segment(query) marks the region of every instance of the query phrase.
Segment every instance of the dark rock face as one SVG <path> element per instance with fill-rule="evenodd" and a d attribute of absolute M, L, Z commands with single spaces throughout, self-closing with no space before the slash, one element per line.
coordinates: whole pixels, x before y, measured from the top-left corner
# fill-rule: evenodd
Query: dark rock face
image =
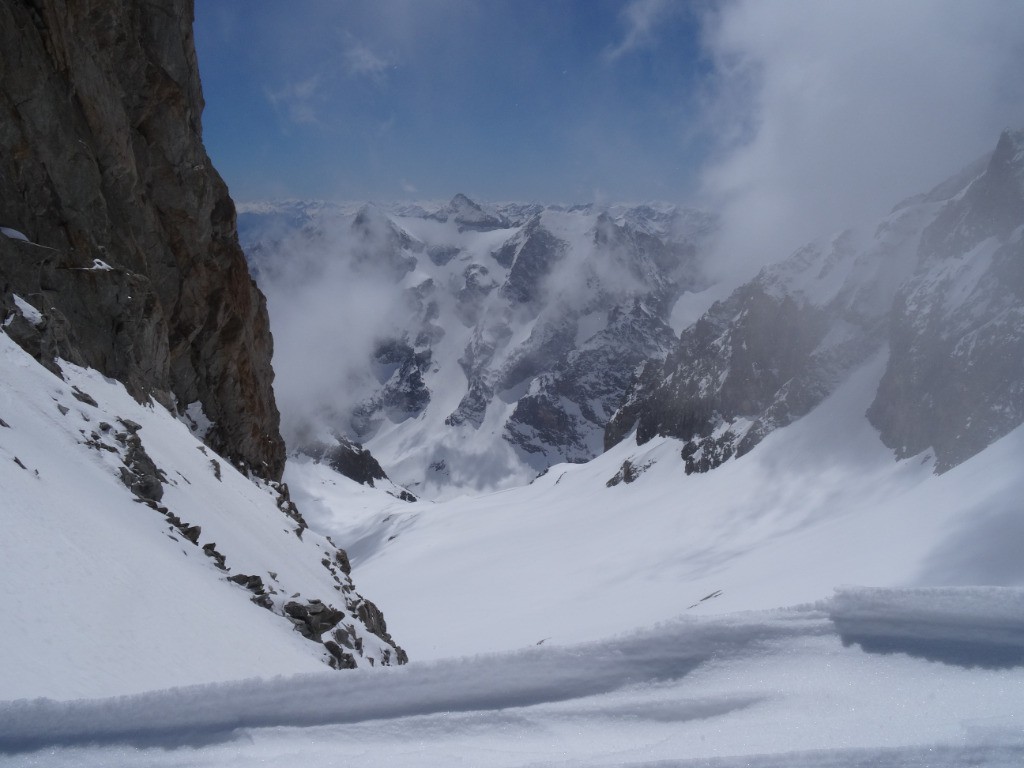
<path fill-rule="evenodd" d="M 510 263 L 510 271 L 507 279 L 500 289 L 501 295 L 513 305 L 523 305 L 535 315 L 547 298 L 543 290 L 545 280 L 564 254 L 567 245 L 541 225 L 541 220 L 539 216 L 526 225 L 520 234 L 521 242 L 507 244 L 495 254 L 495 259 L 504 266 Z"/>
<path fill-rule="evenodd" d="M 635 429 L 638 444 L 662 434 L 686 441 L 681 453 L 687 473 L 706 472 L 753 449 L 765 436 L 807 414 L 835 389 L 853 369 L 883 347 L 886 318 L 898 285 L 910 271 L 921 229 L 935 209 L 931 202 L 896 212 L 862 243 L 850 232 L 802 248 L 785 261 L 763 270 L 756 278 L 710 308 L 696 323 L 685 330 L 664 363 L 647 363 L 634 380 L 624 403 L 605 430 L 605 447 L 614 445 Z"/>
<path fill-rule="evenodd" d="M 510 222 L 502 216 L 486 212 L 475 202 L 462 193 L 457 193 L 447 206 L 430 216 L 441 221 L 452 221 L 456 223 L 460 232 L 467 231 L 486 231 L 508 227 Z"/>
<path fill-rule="evenodd" d="M 159 502 L 163 496 L 163 485 L 166 481 L 165 473 L 157 467 L 146 451 L 138 434 L 139 426 L 133 422 L 121 421 L 127 431 L 115 433 L 115 439 L 124 446 L 123 466 L 120 471 L 122 481 L 139 499 Z"/>
<path fill-rule="evenodd" d="M 643 444 L 656 435 L 667 435 L 686 440 L 708 437 L 719 424 L 742 416 L 755 418 L 769 406 L 784 383 L 796 377 L 827 329 L 820 310 L 787 297 L 777 298 L 752 285 L 736 291 L 728 301 L 718 303 L 693 326 L 684 331 L 677 346 L 654 377 L 654 384 L 647 391 L 639 381 L 629 402 L 613 417 L 606 434 L 609 447 L 636 426 L 638 443 Z"/>
<path fill-rule="evenodd" d="M 474 263 L 465 268 L 463 275 L 464 285 L 456 292 L 456 313 L 460 321 L 467 327 L 473 327 L 480 319 L 483 313 L 486 299 L 498 284 L 489 277 L 489 270 L 483 265 Z"/>
<path fill-rule="evenodd" d="M 608 423 L 622 403 L 637 367 L 650 360 L 661 360 L 673 347 L 677 338 L 660 313 L 649 306 L 645 300 L 636 299 L 630 307 L 615 307 L 610 311 L 606 327 L 574 349 L 570 344 L 544 363 L 550 372 L 538 377 L 532 391 L 520 399 L 507 427 L 510 440 L 528 451 L 561 455 L 565 460 L 579 462 L 588 460 L 603 450 L 603 434 Z M 566 403 L 575 404 L 575 408 L 566 408 Z"/>
<path fill-rule="evenodd" d="M 283 468 L 284 450 L 272 388 L 271 340 L 264 300 L 251 279 L 237 241 L 234 207 L 201 142 L 202 97 L 192 37 L 192 1 L 174 0 L 143 4 L 117 0 L 99 5 L 12 0 L 0 7 L 0 111 L 0 224 L 24 232 L 35 245 L 0 237 L 0 295 L 19 294 L 44 314 L 44 324 L 14 337 L 43 363 L 52 366 L 56 355 L 121 380 L 139 400 L 151 397 L 172 408 L 199 401 L 214 427 L 206 438 L 212 448 L 263 477 L 278 478 Z"/>
<path fill-rule="evenodd" d="M 385 416 L 397 423 L 413 417 L 422 411 L 430 401 L 431 394 L 423 379 L 432 362 L 432 353 L 424 340 L 418 339 L 417 347 L 411 346 L 405 338 L 383 339 L 376 345 L 371 363 L 380 384 L 380 389 L 372 396 L 358 406 L 350 421 L 352 432 L 361 440 L 374 434 Z"/>
<path fill-rule="evenodd" d="M 361 484 L 374 487 L 374 480 L 386 480 L 388 476 L 370 452 L 357 443 L 340 436 L 335 438 L 335 445 L 320 443 L 312 444 L 302 447 L 299 451 L 319 462 L 325 463 L 335 471 Z"/>

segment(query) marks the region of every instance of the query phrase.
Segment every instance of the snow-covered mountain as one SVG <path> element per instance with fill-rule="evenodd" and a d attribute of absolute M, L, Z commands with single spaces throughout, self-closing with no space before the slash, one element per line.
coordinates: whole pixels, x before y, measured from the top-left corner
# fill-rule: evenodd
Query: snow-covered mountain
<path fill-rule="evenodd" d="M 242 206 L 239 220 L 240 236 L 259 284 L 267 292 L 275 320 L 275 334 L 282 346 L 308 344 L 322 322 L 330 325 L 336 339 L 324 339 L 320 356 L 306 358 L 293 386 L 300 404 L 292 411 L 291 439 L 299 445 L 320 427 L 367 445 L 395 480 L 418 494 L 433 496 L 521 484 L 558 461 L 586 462 L 602 451 L 604 426 L 620 404 L 637 365 L 664 356 L 674 341 L 670 312 L 681 294 L 705 287 L 700 251 L 714 227 L 714 218 L 703 212 L 671 206 L 558 207 L 520 204 L 483 207 L 458 194 L 443 206 L 332 206 L 320 203 Z M 345 365 L 330 368 L 335 379 L 316 392 L 317 366 L 333 346 L 346 352 Z M 361 308 L 339 330 L 330 310 L 341 303 Z M 278 390 L 291 391 L 289 379 Z"/>
<path fill-rule="evenodd" d="M 898 459 L 923 454 L 942 472 L 969 458 L 1024 423 L 1024 132 L 1003 132 L 992 155 L 921 196 L 903 202 L 872 229 L 848 231 L 805 246 L 784 262 L 766 268 L 686 329 L 667 358 L 650 362 L 632 385 L 626 402 L 610 422 L 605 444 L 613 445 L 634 431 L 639 445 L 656 435 L 679 437 L 687 472 L 706 471 L 749 452 L 770 433 L 808 414 L 867 360 L 884 351 L 887 366 L 866 414 Z"/>
<path fill-rule="evenodd" d="M 279 334 L 287 340 L 310 333 L 305 300 L 294 323 L 285 317 L 310 284 L 333 283 L 328 302 L 354 300 L 367 285 L 390 298 L 378 316 L 345 333 L 364 336 L 330 391 L 313 394 L 300 385 L 306 432 L 315 424 L 367 445 L 399 483 L 429 497 L 520 484 L 559 461 L 585 462 L 635 431 L 639 444 L 658 434 L 681 438 L 686 472 L 706 471 L 748 452 L 772 431 L 806 415 L 881 348 L 890 349 L 888 367 L 867 413 L 884 441 L 900 458 L 928 451 L 940 472 L 966 459 L 1023 421 L 1020 251 L 1024 206 L 1021 132 L 1006 131 L 993 153 L 926 193 L 903 202 L 878 224 L 821 238 L 761 272 L 686 327 L 672 329 L 673 307 L 680 296 L 708 286 L 701 254 L 715 226 L 711 215 L 671 207 L 559 208 L 513 205 L 483 208 L 461 194 L 444 206 L 350 208 L 300 203 L 246 207 L 240 224 L 250 260 L 277 311 Z"/>
<path fill-rule="evenodd" d="M 296 203 L 250 205 L 241 216 L 250 263 L 269 294 L 276 338 L 274 387 L 268 314 L 237 243 L 233 205 L 203 148 L 190 0 L 85 4 L 14 0 L 0 7 L 0 101 L 6 106 L 0 149 L 0 573 L 4 596 L 0 654 L 0 765 L 380 765 L 1013 766 L 1024 763 L 1024 515 L 1024 403 L 1024 135 L 1007 131 L 991 156 L 928 193 L 903 202 L 876 228 L 825 237 L 761 272 L 690 323 L 716 222 L 709 214 L 668 206 L 481 205 L 460 194 L 447 203 L 381 206 Z M 292 451 L 286 458 L 277 405 L 280 398 Z"/>

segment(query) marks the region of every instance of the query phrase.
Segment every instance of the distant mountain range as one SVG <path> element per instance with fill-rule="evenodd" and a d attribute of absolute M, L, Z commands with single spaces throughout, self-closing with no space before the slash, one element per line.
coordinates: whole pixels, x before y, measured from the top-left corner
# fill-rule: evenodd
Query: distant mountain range
<path fill-rule="evenodd" d="M 902 202 L 873 227 L 844 231 L 812 242 L 728 293 L 692 324 L 672 317 L 679 298 L 710 286 L 708 260 L 717 224 L 713 214 L 674 206 L 598 206 L 480 205 L 460 194 L 444 205 L 347 206 L 301 202 L 242 206 L 239 233 L 257 279 L 273 302 L 289 296 L 280 279 L 288 253 L 302 252 L 306 265 L 349 264 L 350 284 L 337 286 L 335 301 L 358 293 L 363 277 L 391 287 L 398 312 L 344 334 L 369 333 L 367 359 L 351 359 L 351 368 L 375 373 L 352 386 L 347 410 L 328 397 L 319 404 L 320 429 L 368 446 L 395 481 L 427 497 L 520 484 L 558 462 L 585 462 L 633 433 L 640 444 L 657 435 L 680 438 L 685 472 L 705 472 L 754 448 L 767 434 L 807 414 L 868 359 L 887 347 L 889 362 L 867 417 L 898 458 L 925 453 L 941 472 L 970 457 L 1024 421 L 1024 261 L 1020 232 L 1024 219 L 1024 137 L 1007 130 L 992 153 L 929 192 Z M 289 272 L 289 285 L 323 278 L 316 268 Z"/>
<path fill-rule="evenodd" d="M 392 290 L 396 300 L 386 323 L 368 317 L 359 328 L 347 327 L 343 334 L 372 333 L 366 359 L 351 359 L 347 385 L 366 371 L 348 410 L 340 411 L 330 396 L 318 405 L 327 430 L 368 445 L 395 480 L 416 493 L 435 496 L 454 489 L 500 487 L 525 482 L 554 463 L 587 461 L 602 451 L 605 425 L 621 404 L 638 365 L 664 357 L 673 346 L 672 308 L 682 294 L 708 285 L 701 259 L 717 221 L 707 212 L 670 206 L 565 207 L 516 204 L 483 207 L 460 194 L 443 206 L 342 206 L 295 202 L 241 207 L 239 233 L 258 281 L 273 301 L 287 302 L 297 283 L 323 280 L 323 263 L 347 264 L 330 301 L 356 301 L 364 283 Z M 306 272 L 285 261 L 298 252 Z"/>

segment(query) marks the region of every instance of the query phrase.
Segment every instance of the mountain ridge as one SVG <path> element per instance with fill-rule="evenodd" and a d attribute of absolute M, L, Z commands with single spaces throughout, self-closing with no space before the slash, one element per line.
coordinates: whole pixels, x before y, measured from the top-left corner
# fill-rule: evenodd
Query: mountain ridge
<path fill-rule="evenodd" d="M 610 420 L 605 445 L 612 446 L 635 429 L 638 445 L 659 434 L 685 440 L 682 456 L 687 473 L 707 471 L 747 453 L 769 433 L 810 412 L 861 360 L 889 343 L 889 363 L 867 415 L 884 443 L 901 459 L 931 451 L 940 472 L 954 467 L 1024 422 L 1020 388 L 1024 333 L 1019 307 L 1024 306 L 1024 227 L 1024 133 L 1005 130 L 991 156 L 922 195 L 903 202 L 871 231 L 847 232 L 807 245 L 782 262 L 766 268 L 684 331 L 679 344 L 662 365 L 650 364 L 635 381 L 624 405 Z"/>
<path fill-rule="evenodd" d="M 335 298 L 324 285 L 334 284 L 357 305 L 365 292 L 384 299 L 371 310 L 352 318 L 368 326 L 363 341 L 351 343 L 367 356 L 338 369 L 338 380 L 348 381 L 350 403 L 337 407 L 329 380 L 321 383 L 320 414 L 306 412 L 307 421 L 327 420 L 329 428 L 369 447 L 396 481 L 418 494 L 445 493 L 471 477 L 473 462 L 486 467 L 487 478 L 471 482 L 476 491 L 525 481 L 557 461 L 585 461 L 600 452 L 603 424 L 618 405 L 633 367 L 668 348 L 672 305 L 679 294 L 703 285 L 700 248 L 716 224 L 708 213 L 669 205 L 607 206 L 478 205 L 460 193 L 447 205 L 333 205 L 321 203 L 242 206 L 240 234 L 256 278 L 270 295 L 280 334 L 289 332 L 292 345 L 308 344 L 313 336 L 289 296 L 308 291 L 305 306 L 331 324 Z M 401 430 L 423 430 L 418 452 Z M 454 211 L 474 211 L 471 228 Z M 308 412 L 311 397 L 300 397 Z"/>

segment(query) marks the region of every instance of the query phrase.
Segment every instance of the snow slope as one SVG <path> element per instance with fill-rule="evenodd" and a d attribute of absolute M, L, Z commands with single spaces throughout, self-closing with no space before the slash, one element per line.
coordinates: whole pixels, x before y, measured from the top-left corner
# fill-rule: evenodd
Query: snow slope
<path fill-rule="evenodd" d="M 418 659 L 516 649 L 542 641 L 560 644 L 593 640 L 679 616 L 774 608 L 822 599 L 840 585 L 893 586 L 986 584 L 1024 586 L 1024 563 L 1019 556 L 1022 527 L 1024 429 L 1018 429 L 975 458 L 937 477 L 927 455 L 897 462 L 864 417 L 886 362 L 884 350 L 808 416 L 769 435 L 758 449 L 707 474 L 684 476 L 678 457 L 680 442 L 663 438 L 639 447 L 628 440 L 586 465 L 558 465 L 528 487 L 439 504 L 388 504 L 381 512 L 352 512 L 343 486 L 315 485 L 301 467 L 289 466 L 285 477 L 319 498 L 304 502 L 317 524 L 345 540 L 362 583 L 387 606 L 390 626 Z M 606 487 L 628 460 L 638 478 Z"/>
<path fill-rule="evenodd" d="M 308 531 L 299 539 L 296 522 L 280 512 L 274 490 L 246 478 L 198 442 L 184 425 L 159 406 L 139 405 L 120 384 L 91 371 L 62 362 L 65 381 L 48 372 L 0 332 L 0 476 L 4 528 L 0 546 L 4 620 L 0 640 L 0 699 L 44 696 L 63 699 L 133 693 L 156 688 L 316 670 L 323 666 L 325 646 L 304 640 L 286 619 L 251 603 L 252 592 L 227 580 L 229 574 L 261 575 L 277 613 L 286 599 L 316 598 L 343 604 L 342 586 L 320 562 L 336 550 L 324 537 Z M 125 450 L 115 434 L 126 435 L 131 422 L 145 450 L 165 476 L 161 506 L 187 526 L 199 526 L 195 542 L 158 510 L 139 501 L 121 481 Z M 378 656 L 386 645 L 367 632 L 365 657 Z M 228 571 L 219 569 L 203 544 L 224 556 Z"/>
<path fill-rule="evenodd" d="M 1016 766 L 1024 762 L 1024 568 L 1020 561 L 1023 429 L 1014 432 L 944 475 L 935 475 L 927 455 L 896 462 L 863 416 L 884 367 L 883 351 L 807 416 L 770 434 L 757 450 L 708 474 L 683 475 L 676 440 L 655 440 L 639 448 L 627 441 L 587 465 L 558 465 L 529 486 L 471 499 L 409 504 L 343 478 L 311 460 L 291 460 L 285 476 L 311 527 L 300 540 L 268 491 L 223 465 L 220 480 L 190 432 L 160 408 L 138 405 L 114 382 L 65 364 L 66 382 L 53 377 L 0 334 L 5 382 L 0 402 L 0 484 L 12 511 L 2 546 L 6 620 L 0 642 L 0 766 L 247 766 L 253 764 L 539 766 Z M 154 463 L 168 473 L 163 503 L 204 528 L 199 543 L 215 540 L 230 565 L 248 573 L 290 562 L 288 581 L 311 591 L 323 587 L 315 558 L 330 544 L 313 530 L 343 536 L 360 582 L 381 602 L 395 636 L 409 649 L 414 663 L 402 668 L 331 672 L 321 664 L 318 650 L 249 598 L 151 508 L 133 500 L 118 477 L 119 457 L 82 441 L 118 417 L 132 419 Z"/>

